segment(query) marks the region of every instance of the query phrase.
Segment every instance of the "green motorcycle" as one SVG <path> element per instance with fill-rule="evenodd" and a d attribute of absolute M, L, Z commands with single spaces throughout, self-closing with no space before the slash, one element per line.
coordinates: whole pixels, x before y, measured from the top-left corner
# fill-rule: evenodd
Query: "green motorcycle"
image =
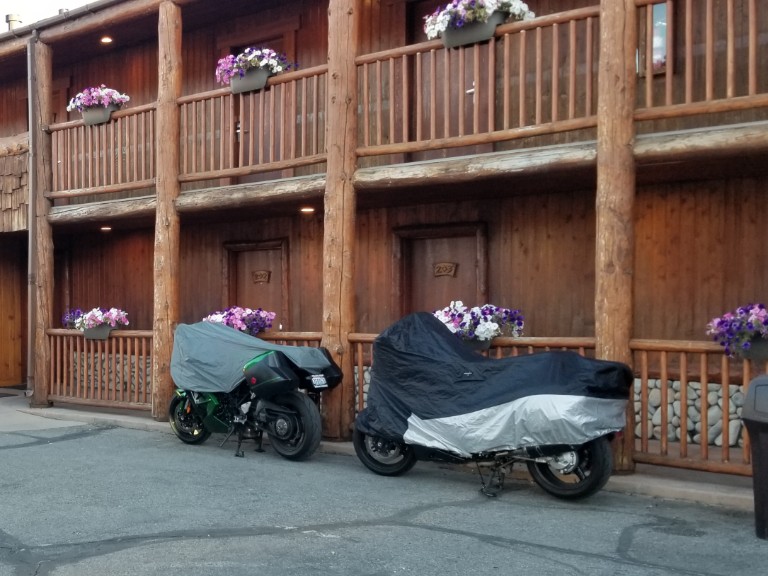
<path fill-rule="evenodd" d="M 255 440 L 257 452 L 261 452 L 264 432 L 276 452 L 287 459 L 302 460 L 311 456 L 319 446 L 322 432 L 321 419 L 318 406 L 322 392 L 338 384 L 342 377 L 341 371 L 326 349 L 275 345 L 218 324 L 202 322 L 191 325 L 179 325 L 175 334 L 171 373 L 178 387 L 170 404 L 168 414 L 171 427 L 178 438 L 188 444 L 202 444 L 214 433 L 225 433 L 222 445 L 234 434 L 237 438 L 235 456 L 243 457 L 242 443 L 246 440 Z M 232 368 L 238 364 L 242 367 L 239 371 Z"/>

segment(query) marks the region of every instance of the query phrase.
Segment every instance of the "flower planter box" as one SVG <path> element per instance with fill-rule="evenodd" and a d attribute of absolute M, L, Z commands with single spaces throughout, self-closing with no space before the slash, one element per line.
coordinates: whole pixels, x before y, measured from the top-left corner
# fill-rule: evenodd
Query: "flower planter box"
<path fill-rule="evenodd" d="M 97 107 L 85 109 L 81 112 L 84 123 L 84 125 L 89 126 L 102 124 L 108 122 L 111 118 L 112 112 L 120 108 L 116 105 L 111 105 L 107 107 Z"/>
<path fill-rule="evenodd" d="M 463 339 L 461 340 L 466 346 L 475 351 L 480 352 L 486 351 L 490 349 L 491 344 L 491 340 Z"/>
<path fill-rule="evenodd" d="M 447 48 L 451 48 L 473 44 L 491 39 L 494 36 L 496 27 L 505 21 L 503 12 L 493 12 L 489 17 L 487 22 L 471 22 L 459 28 L 447 28 L 442 34 L 443 45 Z"/>
<path fill-rule="evenodd" d="M 268 79 L 271 74 L 266 68 L 252 68 L 247 70 L 243 76 L 236 75 L 231 78 L 231 85 L 232 93 L 236 94 L 263 89 L 266 85 Z"/>
<path fill-rule="evenodd" d="M 764 361 L 768 360 L 768 339 L 757 337 L 752 340 L 750 348 L 746 350 L 741 350 L 739 351 L 743 358 L 755 361 Z"/>
<path fill-rule="evenodd" d="M 92 328 L 86 328 L 84 331 L 84 338 L 87 340 L 107 340 L 111 332 L 114 328 L 108 324 L 102 324 Z"/>

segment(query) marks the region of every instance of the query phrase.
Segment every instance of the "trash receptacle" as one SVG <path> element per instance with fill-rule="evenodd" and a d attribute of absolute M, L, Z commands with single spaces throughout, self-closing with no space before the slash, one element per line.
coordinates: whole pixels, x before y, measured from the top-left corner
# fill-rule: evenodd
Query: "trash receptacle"
<path fill-rule="evenodd" d="M 763 375 L 754 379 L 750 382 L 747 395 L 742 410 L 742 419 L 747 429 L 750 441 L 753 476 L 754 506 L 756 535 L 762 539 L 768 539 L 768 375 Z"/>

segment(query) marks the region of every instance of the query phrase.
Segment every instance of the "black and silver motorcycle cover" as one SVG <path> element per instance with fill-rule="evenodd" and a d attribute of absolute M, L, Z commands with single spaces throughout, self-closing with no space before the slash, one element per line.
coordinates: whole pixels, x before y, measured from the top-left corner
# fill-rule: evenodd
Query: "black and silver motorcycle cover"
<path fill-rule="evenodd" d="M 533 446 L 582 443 L 624 428 L 626 406 L 633 377 L 629 367 L 621 363 L 585 358 L 573 352 L 557 351 L 498 359 L 486 358 L 471 350 L 430 313 L 417 313 L 405 317 L 382 332 L 373 344 L 373 364 L 367 406 L 356 418 L 356 427 L 366 434 L 449 451 L 466 457 L 474 454 Z"/>
<path fill-rule="evenodd" d="M 174 342 L 170 367 L 171 375 L 177 387 L 200 392 L 230 392 L 244 379 L 243 370 L 245 364 L 260 354 L 267 351 L 280 351 L 294 363 L 310 373 L 320 374 L 333 367 L 323 351 L 317 348 L 281 345 L 270 343 L 221 324 L 206 322 L 199 322 L 192 324 L 178 324 L 174 334 Z"/>

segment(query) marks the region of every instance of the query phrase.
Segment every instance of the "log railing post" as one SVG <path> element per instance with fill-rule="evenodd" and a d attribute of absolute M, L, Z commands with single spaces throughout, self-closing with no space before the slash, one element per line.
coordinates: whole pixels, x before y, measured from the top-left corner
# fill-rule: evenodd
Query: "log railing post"
<path fill-rule="evenodd" d="M 173 343 L 173 332 L 179 317 L 179 261 L 180 221 L 174 203 L 180 192 L 179 175 L 179 135 L 180 116 L 177 101 L 181 94 L 182 64 L 181 56 L 182 34 L 181 8 L 169 0 L 161 3 L 159 7 L 158 32 L 158 89 L 156 123 L 157 195 L 154 253 L 154 311 L 152 373 L 152 416 L 157 420 L 167 419 L 167 410 L 173 391 L 173 384 L 170 374 L 170 365 Z"/>
<path fill-rule="evenodd" d="M 31 404 L 38 407 L 48 405 L 50 349 L 46 331 L 51 325 L 53 298 L 53 243 L 51 226 L 47 219 L 50 203 L 45 194 L 51 191 L 52 182 L 51 165 L 52 150 L 51 145 L 51 136 L 46 127 L 53 123 L 52 102 L 52 50 L 34 34 L 27 44 L 28 56 L 29 146 L 29 181 L 28 232 L 29 250 L 28 321 L 29 337 L 27 370 L 28 378 L 27 389 L 33 393 Z"/>
<path fill-rule="evenodd" d="M 354 387 L 352 355 L 348 337 L 355 327 L 354 253 L 356 229 L 356 195 L 352 181 L 357 162 L 356 152 L 357 136 L 357 84 L 355 58 L 358 51 L 358 25 L 357 0 L 330 0 L 328 11 L 329 37 L 328 60 L 328 109 L 326 129 L 327 161 L 327 173 L 324 206 L 323 274 L 323 344 L 339 363 L 344 373 L 344 380 L 323 399 L 324 436 L 336 439 L 349 439 L 354 413 Z"/>
<path fill-rule="evenodd" d="M 636 73 L 635 64 L 637 41 L 635 0 L 600 0 L 600 45 L 598 79 L 596 223 L 596 269 L 595 329 L 597 357 L 633 364 L 629 343 L 632 336 L 634 257 L 634 211 L 635 189 L 634 126 L 633 118 L 636 90 Z M 628 409 L 628 426 L 621 442 L 614 444 L 615 470 L 628 471 L 633 470 L 632 450 L 634 435 L 632 401 L 631 397 Z"/>

